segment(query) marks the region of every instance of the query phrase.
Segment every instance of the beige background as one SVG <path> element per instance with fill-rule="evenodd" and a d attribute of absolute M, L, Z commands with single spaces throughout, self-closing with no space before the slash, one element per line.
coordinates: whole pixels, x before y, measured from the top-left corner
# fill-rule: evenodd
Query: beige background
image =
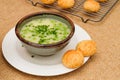
<path fill-rule="evenodd" d="M 44 9 L 40 7 L 35 7 L 28 3 L 27 0 L 0 0 L 0 80 L 120 80 L 120 1 L 105 18 L 104 20 L 98 23 L 94 23 L 90 22 L 86 24 L 81 22 L 81 20 L 71 15 L 65 14 L 66 15 L 70 18 L 77 24 L 81 26 L 83 28 L 89 33 L 93 40 L 95 40 L 97 44 L 97 49 L 98 47 L 97 53 L 93 56 L 91 58 L 84 66 L 74 71 L 67 74 L 53 77 L 43 77 L 35 76 L 23 73 L 17 70 L 7 63 L 2 54 L 2 41 L 5 35 L 10 29 L 14 27 L 18 20 L 22 18 L 22 17 L 26 15 L 34 12 L 45 11 L 50 11 L 50 9 Z M 12 46 L 11 44 L 10 46 Z M 10 54 L 12 54 L 11 52 Z"/>

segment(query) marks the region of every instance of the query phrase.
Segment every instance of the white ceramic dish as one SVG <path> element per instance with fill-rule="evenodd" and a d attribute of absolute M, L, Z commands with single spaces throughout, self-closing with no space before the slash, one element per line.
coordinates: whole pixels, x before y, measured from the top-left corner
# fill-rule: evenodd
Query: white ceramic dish
<path fill-rule="evenodd" d="M 33 55 L 27 52 L 25 48 L 23 47 L 22 46 L 18 39 L 17 38 L 15 34 L 14 28 L 9 31 L 5 37 L 3 41 L 2 46 L 3 55 L 8 62 L 10 64 L 15 68 L 23 72 L 34 75 L 41 76 L 52 76 L 64 74 L 75 70 L 76 69 L 69 69 L 63 66 L 62 62 L 61 61 L 62 56 L 67 50 L 71 49 L 75 49 L 76 44 L 80 41 L 83 40 L 89 40 L 91 39 L 88 33 L 83 29 L 79 26 L 75 24 L 75 33 L 69 44 L 63 49 L 61 51 L 57 52 L 57 54 L 47 57 L 40 56 L 34 55 L 34 57 L 32 57 Z M 84 63 L 86 63 L 89 58 L 90 57 L 85 57 Z"/>

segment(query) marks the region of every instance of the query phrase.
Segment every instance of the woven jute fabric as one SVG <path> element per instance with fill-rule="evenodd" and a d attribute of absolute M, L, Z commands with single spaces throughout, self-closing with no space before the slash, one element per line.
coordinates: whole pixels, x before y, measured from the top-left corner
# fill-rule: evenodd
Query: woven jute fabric
<path fill-rule="evenodd" d="M 118 2 L 105 18 L 100 22 L 93 22 L 83 23 L 80 18 L 73 16 L 72 15 L 63 13 L 65 15 L 69 17 L 72 21 L 80 26 L 88 32 L 92 39 L 96 41 L 97 45 L 97 51 L 95 55 L 91 56 L 91 57 L 86 64 L 74 71 L 63 75 L 58 76 L 46 77 L 39 76 L 35 76 L 28 74 L 22 72 L 12 67 L 5 59 L 2 52 L 2 42 L 4 38 L 8 31 L 12 29 L 20 19 L 24 16 L 35 12 L 48 11 L 54 11 L 59 12 L 56 10 L 48 8 L 44 8 L 40 6 L 36 7 L 31 5 L 27 0 L 0 0 L 0 80 L 120 80 L 120 2 Z M 78 35 L 80 38 L 79 34 Z M 11 46 L 13 45 L 8 45 Z M 13 53 L 8 53 L 11 54 Z"/>

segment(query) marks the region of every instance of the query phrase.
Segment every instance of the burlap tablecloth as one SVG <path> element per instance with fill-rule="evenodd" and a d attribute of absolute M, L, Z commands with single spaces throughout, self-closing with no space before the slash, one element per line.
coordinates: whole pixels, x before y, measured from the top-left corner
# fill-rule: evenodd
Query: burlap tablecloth
<path fill-rule="evenodd" d="M 81 26 L 83 28 L 89 33 L 93 40 L 95 40 L 97 44 L 97 53 L 93 56 L 91 58 L 84 66 L 74 71 L 63 75 L 51 77 L 45 77 L 35 76 L 20 72 L 7 63 L 2 54 L 2 43 L 3 39 L 8 31 L 15 26 L 15 25 L 18 21 L 20 19 L 24 16 L 31 13 L 35 12 L 44 11 L 49 11 L 53 9 L 43 9 L 45 8 L 31 6 L 31 4 L 26 1 L 28 0 L 0 0 L 0 80 L 120 80 L 120 2 L 115 6 L 109 14 L 105 17 L 103 21 L 96 23 L 91 22 L 84 24 L 86 23 L 80 22 L 82 21 L 78 18 L 71 15 L 65 14 L 66 15 L 70 18 L 77 24 Z M 11 46 L 13 45 L 8 45 Z M 56 11 L 55 9 L 54 11 Z"/>

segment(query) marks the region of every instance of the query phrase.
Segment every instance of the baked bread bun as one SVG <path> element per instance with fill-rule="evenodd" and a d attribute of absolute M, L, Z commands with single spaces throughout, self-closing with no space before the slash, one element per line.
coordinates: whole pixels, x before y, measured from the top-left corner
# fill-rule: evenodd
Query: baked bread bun
<path fill-rule="evenodd" d="M 96 48 L 97 50 L 95 41 L 91 40 L 84 40 L 78 43 L 76 49 L 80 51 L 82 51 L 84 57 L 85 56 L 90 56 L 96 53 Z"/>
<path fill-rule="evenodd" d="M 87 12 L 98 12 L 99 11 L 101 7 L 99 3 L 100 2 L 98 2 L 94 0 L 86 0 L 83 5 L 84 10 Z"/>
<path fill-rule="evenodd" d="M 84 58 L 83 53 L 82 55 L 81 51 L 73 50 L 68 50 L 63 56 L 62 61 L 63 65 L 67 67 L 68 68 L 77 68 L 81 66 L 83 64 Z"/>
<path fill-rule="evenodd" d="M 42 3 L 47 4 L 52 4 L 57 0 L 41 0 Z"/>
<path fill-rule="evenodd" d="M 74 0 L 58 0 L 58 6 L 62 8 L 62 9 L 66 9 L 71 8 L 74 6 L 75 2 Z"/>

